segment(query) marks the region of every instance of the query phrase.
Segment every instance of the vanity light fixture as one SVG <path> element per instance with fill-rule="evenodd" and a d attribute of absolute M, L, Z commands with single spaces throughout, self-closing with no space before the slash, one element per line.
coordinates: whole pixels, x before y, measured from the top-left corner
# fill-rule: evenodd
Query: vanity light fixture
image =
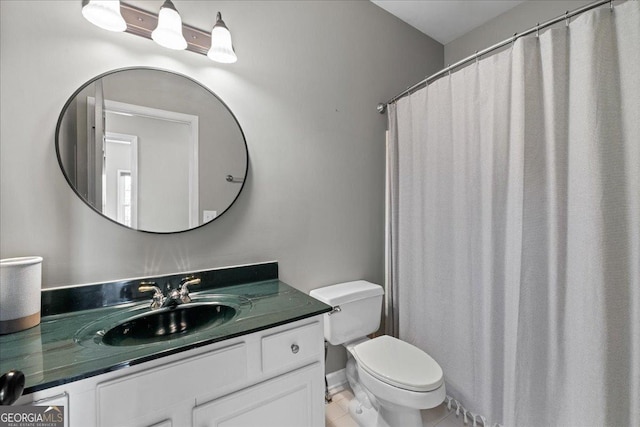
<path fill-rule="evenodd" d="M 156 29 L 152 32 L 151 37 L 157 44 L 170 49 L 179 50 L 183 50 L 187 48 L 187 43 L 182 33 L 182 20 L 171 0 L 165 0 L 165 1 L 160 9 Z"/>
<path fill-rule="evenodd" d="M 222 19 L 220 12 L 217 12 L 216 23 L 211 32 L 211 47 L 208 52 L 207 56 L 214 61 L 222 63 L 234 63 L 237 61 L 237 57 L 234 51 L 232 43 L 230 31 Z"/>
<path fill-rule="evenodd" d="M 106 30 L 117 32 L 122 32 L 126 30 L 127 25 L 120 11 L 120 4 L 119 0 L 90 0 L 82 7 L 82 15 L 90 22 L 97 26 Z"/>
<path fill-rule="evenodd" d="M 153 13 L 116 0 L 83 0 L 84 6 L 82 10 L 83 16 L 98 27 L 115 31 L 123 31 L 153 40 L 165 47 L 178 50 L 184 49 L 207 56 L 214 61 L 222 63 L 233 63 L 238 60 L 232 44 L 231 35 L 219 12 L 217 14 L 216 22 L 210 33 L 182 23 L 182 20 L 171 0 L 165 0 L 158 14 Z M 115 22 L 121 20 L 119 24 L 106 25 L 102 22 Z"/>

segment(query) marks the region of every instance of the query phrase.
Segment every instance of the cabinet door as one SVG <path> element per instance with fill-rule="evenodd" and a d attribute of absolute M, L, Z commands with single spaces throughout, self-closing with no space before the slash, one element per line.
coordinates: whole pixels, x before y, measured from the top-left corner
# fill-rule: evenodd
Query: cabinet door
<path fill-rule="evenodd" d="M 324 427 L 324 391 L 323 372 L 321 363 L 315 363 L 311 365 L 229 395 L 197 407 L 193 411 L 194 427 Z"/>
<path fill-rule="evenodd" d="M 30 405 L 37 406 L 48 406 L 51 408 L 55 408 L 54 410 L 63 412 L 64 427 L 69 427 L 69 416 L 70 412 L 69 407 L 69 397 L 66 392 L 58 395 L 39 399 Z"/>
<path fill-rule="evenodd" d="M 242 342 L 172 363 L 100 383 L 96 389 L 97 420 L 99 427 L 130 427 L 147 426 L 162 422 L 181 427 L 188 423 L 196 396 L 204 394 L 211 389 L 228 387 L 231 391 L 247 379 L 247 355 L 246 344 Z"/>

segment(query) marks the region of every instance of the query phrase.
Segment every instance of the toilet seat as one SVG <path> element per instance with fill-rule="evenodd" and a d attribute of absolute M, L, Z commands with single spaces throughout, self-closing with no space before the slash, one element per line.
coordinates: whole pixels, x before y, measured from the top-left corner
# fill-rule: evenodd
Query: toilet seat
<path fill-rule="evenodd" d="M 384 335 L 361 343 L 354 346 L 352 352 L 360 367 L 370 375 L 383 382 L 402 389 L 419 392 L 428 392 L 438 389 L 443 383 L 443 371 L 436 361 L 423 351 L 410 344 L 390 336 Z"/>

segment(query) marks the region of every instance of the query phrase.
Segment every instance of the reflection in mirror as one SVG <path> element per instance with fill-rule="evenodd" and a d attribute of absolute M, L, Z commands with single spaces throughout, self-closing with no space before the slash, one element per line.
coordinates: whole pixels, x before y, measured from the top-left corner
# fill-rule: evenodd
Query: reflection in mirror
<path fill-rule="evenodd" d="M 197 227 L 219 216 L 229 208 L 242 190 L 248 166 L 247 148 L 242 130 L 228 107 L 214 94 L 198 83 L 184 76 L 167 71 L 144 68 L 133 68 L 113 71 L 99 76 L 85 84 L 72 95 L 61 113 L 56 132 L 56 148 L 60 165 L 67 180 L 78 195 L 95 210 L 117 223 L 138 230 L 163 233 L 183 231 Z M 229 175 L 240 179 L 227 180 Z"/>

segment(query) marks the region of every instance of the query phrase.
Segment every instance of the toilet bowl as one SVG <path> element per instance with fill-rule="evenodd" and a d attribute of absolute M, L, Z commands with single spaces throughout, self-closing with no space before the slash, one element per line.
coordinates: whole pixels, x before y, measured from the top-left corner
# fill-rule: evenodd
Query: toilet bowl
<path fill-rule="evenodd" d="M 364 281 L 355 281 L 312 290 L 310 295 L 334 307 L 334 312 L 325 315 L 325 339 L 332 344 L 345 346 L 348 353 L 347 378 L 355 396 L 349 407 L 352 417 L 362 427 L 422 427 L 420 410 L 436 407 L 444 401 L 446 394 L 442 369 L 434 359 L 417 347 L 393 337 L 385 335 L 371 339 L 365 337 L 379 328 L 381 303 L 383 292 L 380 286 Z"/>

